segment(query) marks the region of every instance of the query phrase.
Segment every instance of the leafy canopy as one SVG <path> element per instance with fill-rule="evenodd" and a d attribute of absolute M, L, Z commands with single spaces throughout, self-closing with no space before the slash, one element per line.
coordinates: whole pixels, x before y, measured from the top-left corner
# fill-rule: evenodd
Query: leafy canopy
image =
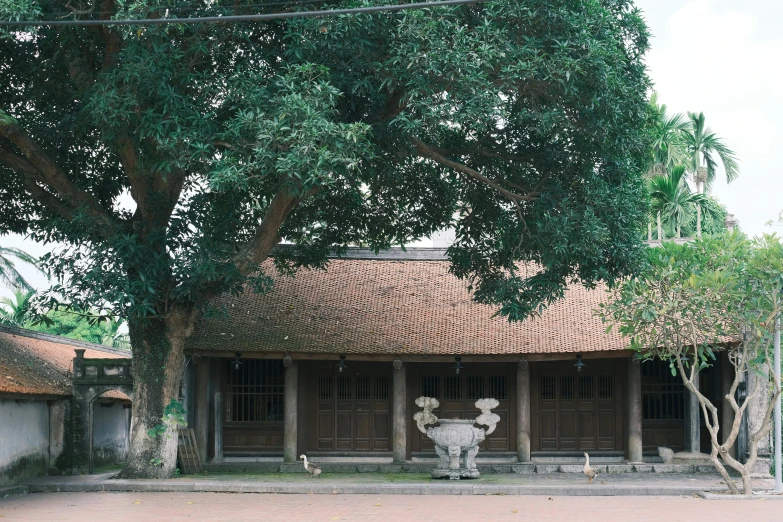
<path fill-rule="evenodd" d="M 707 236 L 683 245 L 665 241 L 660 247 L 649 249 L 646 269 L 621 285 L 613 292 L 612 299 L 598 311 L 604 320 L 616 326 L 623 335 L 630 337 L 631 346 L 643 359 L 658 358 L 670 361 L 674 373 L 676 362 L 685 354 L 701 368 L 707 366 L 715 357 L 715 347 L 741 343 L 746 357 L 742 370 L 764 362 L 769 355 L 774 329 L 774 318 L 781 308 L 779 296 L 783 286 L 783 246 L 777 236 L 771 234 L 750 241 L 740 231 L 718 236 Z"/>
<path fill-rule="evenodd" d="M 629 0 L 496 0 L 469 6 L 262 23 L 170 25 L 116 28 L 45 27 L 4 34 L 0 47 L 0 230 L 31 234 L 34 239 L 64 244 L 43 261 L 59 282 L 46 297 L 48 307 L 61 299 L 85 310 L 102 302 L 106 313 L 136 320 L 195 310 L 223 291 L 241 291 L 245 284 L 264 291 L 271 281 L 257 268 L 280 237 L 298 245 L 289 255 L 275 258 L 280 267 L 323 266 L 329 249 L 360 243 L 378 249 L 410 241 L 446 227 L 456 228 L 457 242 L 449 249 L 455 275 L 471 280 L 477 300 L 495 305 L 510 319 L 523 319 L 560 296 L 572 278 L 589 285 L 624 277 L 641 260 L 640 227 L 644 222 L 646 195 L 641 179 L 649 164 L 648 108 L 645 97 L 650 85 L 643 63 L 649 35 L 640 13 Z M 1 18 L 200 16 L 258 11 L 258 6 L 232 1 L 128 0 L 102 3 L 93 13 L 87 3 L 17 1 L 0 5 Z M 320 1 L 320 8 L 381 4 L 370 0 Z M 536 263 L 541 270 L 529 275 L 514 270 L 518 261 Z"/>

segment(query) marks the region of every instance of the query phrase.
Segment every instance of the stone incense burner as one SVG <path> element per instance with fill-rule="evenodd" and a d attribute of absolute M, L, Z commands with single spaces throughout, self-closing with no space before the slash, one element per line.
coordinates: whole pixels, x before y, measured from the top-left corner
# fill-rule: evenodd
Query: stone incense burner
<path fill-rule="evenodd" d="M 431 474 L 433 478 L 448 478 L 454 480 L 465 478 L 478 478 L 480 474 L 474 461 L 479 450 L 478 445 L 490 434 L 495 430 L 496 425 L 500 418 L 497 414 L 491 413 L 491 409 L 496 408 L 500 403 L 494 398 L 478 399 L 474 405 L 483 412 L 475 420 L 467 419 L 438 419 L 431 411 L 439 406 L 439 401 L 434 398 L 422 396 L 416 399 L 415 404 L 424 410 L 413 415 L 420 431 L 428 436 L 435 444 L 435 449 L 440 459 L 438 466 Z M 487 429 L 475 427 L 474 424 L 485 425 Z M 437 423 L 440 425 L 428 428 L 424 426 Z"/>

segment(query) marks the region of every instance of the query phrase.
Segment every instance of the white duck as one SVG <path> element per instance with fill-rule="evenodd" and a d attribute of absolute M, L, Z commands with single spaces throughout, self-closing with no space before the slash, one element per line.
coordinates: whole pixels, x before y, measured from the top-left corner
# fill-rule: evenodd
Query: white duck
<path fill-rule="evenodd" d="M 306 456 L 304 454 L 300 455 L 300 460 L 304 460 L 304 466 L 307 472 L 311 473 L 311 477 L 316 477 L 320 476 L 321 472 L 321 468 L 311 463 L 308 463 Z"/>
<path fill-rule="evenodd" d="M 584 473 L 587 477 L 589 481 L 591 484 L 593 480 L 597 475 L 596 471 L 591 468 L 589 464 L 589 456 L 586 452 L 584 454 L 586 458 L 586 462 L 584 466 Z"/>

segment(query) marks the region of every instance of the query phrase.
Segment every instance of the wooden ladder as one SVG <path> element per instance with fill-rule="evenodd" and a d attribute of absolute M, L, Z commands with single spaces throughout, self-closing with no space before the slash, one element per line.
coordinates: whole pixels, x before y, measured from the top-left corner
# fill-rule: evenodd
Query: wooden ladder
<path fill-rule="evenodd" d="M 198 448 L 193 428 L 180 428 L 178 431 L 178 457 L 180 464 L 182 473 L 187 474 L 198 473 L 202 472 L 202 468 L 199 456 Z"/>

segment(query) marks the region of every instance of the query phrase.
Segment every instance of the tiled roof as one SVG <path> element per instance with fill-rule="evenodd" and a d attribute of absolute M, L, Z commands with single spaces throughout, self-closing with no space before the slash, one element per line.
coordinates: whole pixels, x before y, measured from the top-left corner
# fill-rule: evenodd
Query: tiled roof
<path fill-rule="evenodd" d="M 71 377 L 72 361 L 75 356 L 74 348 L 85 349 L 85 358 L 115 358 L 128 356 L 101 346 L 12 327 L 0 326 L 0 393 L 8 393 L 28 395 L 40 395 L 67 396 L 71 394 Z"/>
<path fill-rule="evenodd" d="M 240 296 L 223 296 L 219 300 L 229 314 L 229 319 L 201 319 L 187 345 L 189 350 L 218 350 L 246 352 L 337 353 L 402 355 L 425 354 L 453 355 L 472 354 L 529 354 L 623 350 L 628 344 L 614 329 L 609 332 L 593 312 L 607 295 L 604 288 L 590 290 L 578 285 L 571 286 L 563 299 L 546 309 L 541 317 L 514 324 L 494 315 L 494 307 L 473 303 L 465 282 L 448 273 L 448 261 L 374 259 L 350 254 L 348 259 L 331 259 L 327 270 L 300 270 L 294 277 L 278 276 L 268 260 L 262 268 L 275 279 L 274 289 L 263 296 L 249 290 Z"/>

